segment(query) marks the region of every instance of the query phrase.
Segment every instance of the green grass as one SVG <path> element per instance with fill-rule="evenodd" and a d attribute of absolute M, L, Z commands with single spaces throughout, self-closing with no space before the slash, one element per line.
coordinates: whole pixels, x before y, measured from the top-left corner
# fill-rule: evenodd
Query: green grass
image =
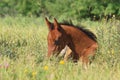
<path fill-rule="evenodd" d="M 88 21 L 90 20 L 84 21 L 82 21 L 79 23 L 85 26 L 96 34 L 98 38 L 99 48 L 96 54 L 96 58 L 91 65 L 90 64 L 87 70 L 84 70 L 81 65 L 82 64 L 75 64 L 70 61 L 63 63 L 65 64 L 60 64 L 59 61 L 63 59 L 60 59 L 54 58 L 51 60 L 46 59 L 47 49 L 47 35 L 48 31 L 45 23 L 43 18 L 37 18 L 17 17 L 14 18 L 8 17 L 4 18 L 0 18 L 0 80 L 116 80 L 120 79 L 120 57 L 119 59 L 120 53 L 120 43 L 119 38 L 120 40 L 120 35 L 119 31 L 120 21 L 117 21 L 113 19 L 107 23 L 106 21 L 94 22 Z"/>

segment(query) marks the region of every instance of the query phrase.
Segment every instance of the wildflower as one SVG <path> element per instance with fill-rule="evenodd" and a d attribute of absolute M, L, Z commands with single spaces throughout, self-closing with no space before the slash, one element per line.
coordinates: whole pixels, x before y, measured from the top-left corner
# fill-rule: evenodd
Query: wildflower
<path fill-rule="evenodd" d="M 95 18 L 97 16 L 92 16 Z"/>
<path fill-rule="evenodd" d="M 37 72 L 35 71 L 32 72 L 32 77 L 35 77 L 37 74 Z"/>
<path fill-rule="evenodd" d="M 114 18 L 115 16 L 116 15 L 111 16 Z"/>
<path fill-rule="evenodd" d="M 13 39 L 12 43 L 14 44 L 15 42 Z"/>
<path fill-rule="evenodd" d="M 48 66 L 44 66 L 44 70 L 48 70 Z"/>
<path fill-rule="evenodd" d="M 112 54 L 113 56 L 114 54 L 114 50 L 113 48 L 111 52 Z"/>
<path fill-rule="evenodd" d="M 29 71 L 26 69 L 25 68 L 24 73 L 27 73 Z"/>
<path fill-rule="evenodd" d="M 62 64 L 66 63 L 62 60 L 58 63 Z"/>
<path fill-rule="evenodd" d="M 4 68 L 7 69 L 8 69 L 9 65 L 6 61 L 4 64 Z"/>
<path fill-rule="evenodd" d="M 109 49 L 108 52 L 109 53 L 110 53 Z"/>
<path fill-rule="evenodd" d="M 2 66 L 2 64 L 0 64 L 0 69 Z"/>

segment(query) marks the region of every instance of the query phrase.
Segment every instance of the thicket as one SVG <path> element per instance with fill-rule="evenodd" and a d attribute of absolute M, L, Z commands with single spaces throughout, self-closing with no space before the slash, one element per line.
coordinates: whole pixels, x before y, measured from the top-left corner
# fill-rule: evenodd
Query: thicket
<path fill-rule="evenodd" d="M 65 18 L 74 18 L 78 20 L 84 18 L 95 19 L 99 19 L 104 18 L 108 19 L 112 17 L 117 17 L 115 18 L 120 19 L 120 0 L 0 0 L 0 16 L 2 17 L 7 15 L 14 16 L 22 15 L 23 16 L 34 16 L 38 17 L 43 16 L 47 16 L 51 17 L 52 16 L 60 18 L 64 17 Z"/>

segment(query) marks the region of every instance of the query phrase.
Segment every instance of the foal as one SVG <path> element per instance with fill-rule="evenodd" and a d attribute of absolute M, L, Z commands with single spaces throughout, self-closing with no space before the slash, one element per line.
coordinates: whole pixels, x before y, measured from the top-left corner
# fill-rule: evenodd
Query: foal
<path fill-rule="evenodd" d="M 96 36 L 90 31 L 81 27 L 74 26 L 73 24 L 63 23 L 58 23 L 56 19 L 54 17 L 54 23 L 51 23 L 50 20 L 49 22 L 47 18 L 45 18 L 47 26 L 48 26 L 48 29 L 49 31 L 47 39 L 48 43 L 48 52 L 47 56 L 50 57 L 52 55 L 57 55 L 55 56 L 60 55 L 58 54 L 62 51 L 61 50 L 65 48 L 66 45 L 68 49 L 69 50 L 67 54 L 65 55 L 64 59 L 66 60 L 69 55 L 72 55 L 73 60 L 76 61 L 81 60 L 83 63 L 88 64 L 89 60 L 89 56 L 92 55 L 92 56 L 96 55 L 94 53 L 98 46 L 96 39 Z"/>

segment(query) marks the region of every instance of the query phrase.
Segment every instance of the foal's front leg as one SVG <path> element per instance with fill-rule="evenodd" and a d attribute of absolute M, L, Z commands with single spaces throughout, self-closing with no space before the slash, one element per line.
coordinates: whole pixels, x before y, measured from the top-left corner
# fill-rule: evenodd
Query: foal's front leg
<path fill-rule="evenodd" d="M 64 56 L 64 61 L 67 61 L 70 56 L 72 52 L 72 51 L 67 45 L 66 48 L 66 52 Z"/>

